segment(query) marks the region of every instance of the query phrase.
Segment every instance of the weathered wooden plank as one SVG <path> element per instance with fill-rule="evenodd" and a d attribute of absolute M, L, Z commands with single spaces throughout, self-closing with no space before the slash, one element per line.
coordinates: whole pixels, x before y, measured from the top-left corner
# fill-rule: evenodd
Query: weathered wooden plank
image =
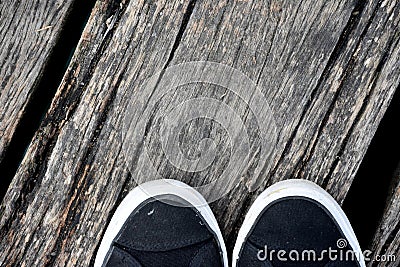
<path fill-rule="evenodd" d="M 155 38 L 149 39 L 153 24 L 157 24 L 157 32 L 162 35 L 167 47 L 164 55 L 153 62 L 148 72 L 151 73 L 161 68 L 167 60 L 168 51 L 172 49 L 174 37 L 178 32 L 187 6 L 185 2 L 160 1 L 156 3 L 134 2 L 122 2 L 116 6 L 108 2 L 103 3 L 99 1 L 95 8 L 83 35 L 92 39 L 95 44 L 78 51 L 72 64 L 77 60 L 76 67 L 69 70 L 51 108 L 49 119 L 44 122 L 36 138 L 28 150 L 27 155 L 10 187 L 1 209 L 2 240 L 0 261 L 7 265 L 19 264 L 40 265 L 47 263 L 59 265 L 67 261 L 71 264 L 87 265 L 89 260 L 87 248 L 71 246 L 60 238 L 76 226 L 75 216 L 70 213 L 78 210 L 76 206 L 69 211 L 68 206 L 82 205 L 81 198 L 87 193 L 82 193 L 82 187 L 90 186 L 86 182 L 70 175 L 80 174 L 85 181 L 87 173 L 84 169 L 90 166 L 112 168 L 116 172 L 112 176 L 114 182 L 106 183 L 113 196 L 99 196 L 105 192 L 105 187 L 93 188 L 96 192 L 91 196 L 115 203 L 127 174 L 118 149 L 113 152 L 104 147 L 101 153 L 92 153 L 93 146 L 98 138 L 115 142 L 113 146 L 120 146 L 119 139 L 111 137 L 100 134 L 114 96 L 128 65 L 132 62 L 142 63 L 145 53 Z M 67 149 L 58 141 L 69 139 L 75 143 L 82 141 L 82 145 L 74 146 L 78 150 L 64 155 L 68 157 L 75 153 L 76 161 L 72 162 L 59 158 L 53 161 L 58 151 Z M 98 217 L 104 213 L 92 209 L 92 220 L 96 228 L 104 224 Z M 15 231 L 16 225 L 29 225 L 30 232 L 24 238 Z M 87 131 L 76 124 L 84 121 L 86 115 L 93 118 L 88 120 Z M 97 240 L 100 234 L 90 234 L 84 230 L 90 223 L 82 227 L 87 238 Z M 153 13 L 163 11 L 168 23 L 161 21 Z M 102 167 L 94 163 L 95 159 L 111 159 Z M 94 59 L 97 63 L 88 65 L 80 64 L 81 60 L 88 62 Z M 43 226 L 48 229 L 37 233 L 32 230 Z M 97 43 L 105 47 L 97 51 L 92 50 Z M 58 176 L 47 171 L 54 168 L 59 170 Z M 118 22 L 121 26 L 114 30 L 113 28 Z M 119 166 L 113 162 L 119 157 Z M 59 165 L 62 161 L 70 167 Z M 56 223 L 63 216 L 65 221 Z M 98 170 L 108 177 L 109 173 Z M 103 206 L 111 208 L 114 204 Z M 83 94 L 81 101 L 78 94 Z M 35 201 L 34 207 L 29 205 Z M 42 190 L 47 187 L 46 193 Z M 50 185 L 53 181 L 57 184 Z M 48 218 L 43 218 L 40 213 Z"/>
<path fill-rule="evenodd" d="M 109 3 L 97 3 L 72 64 L 45 120 L 33 141 L 13 181 L 0 209 L 0 260 L 7 264 L 35 265 L 39 264 L 72 265 L 88 265 L 112 211 L 127 191 L 136 184 L 126 165 L 120 137 L 121 125 L 129 102 L 142 93 L 144 80 L 158 71 L 178 63 L 196 60 L 206 60 L 220 62 L 238 69 L 260 85 L 277 121 L 278 144 L 272 158 L 270 171 L 261 178 L 262 188 L 271 183 L 283 179 L 297 177 L 314 180 L 325 186 L 339 201 L 343 199 L 374 132 L 399 82 L 399 49 L 398 20 L 399 4 L 395 1 L 357 3 L 341 1 L 221 1 L 217 6 L 210 1 L 122 1 L 120 6 L 111 8 Z M 154 152 L 161 147 L 156 141 L 159 128 L 157 116 L 170 107 L 195 96 L 222 97 L 223 101 L 236 108 L 238 115 L 250 125 L 254 120 L 243 102 L 229 92 L 211 85 L 199 85 L 180 88 L 164 98 L 153 113 L 156 119 L 148 124 L 146 142 L 156 166 L 171 178 L 185 178 L 180 171 L 166 164 L 166 158 Z M 190 184 L 196 185 L 218 178 L 218 174 L 226 165 L 229 148 L 226 135 L 219 126 L 204 119 L 186 125 L 182 146 L 189 156 L 195 156 L 199 138 L 210 137 L 216 141 L 218 151 L 217 164 L 213 172 L 200 172 L 190 177 Z M 232 247 L 235 230 L 248 206 L 259 191 L 249 194 L 245 178 L 231 192 L 212 206 Z M 257 141 L 257 128 L 248 127 Z M 82 42 L 88 35 L 92 35 L 89 43 Z M 256 164 L 266 165 L 270 162 L 260 161 Z"/>
<path fill-rule="evenodd" d="M 36 0 L 32 1 L 0 1 L 0 75 L 0 105 L 1 109 L 0 120 L 0 161 L 1 161 L 8 146 L 15 133 L 17 127 L 20 121 L 41 77 L 49 56 L 52 52 L 64 23 L 64 21 L 74 1 L 45 1 Z"/>
<path fill-rule="evenodd" d="M 26 160 L 21 165 L 21 169 L 24 175 L 16 175 L 11 186 L 13 192 L 10 201 L 4 200 L 2 208 L 0 212 L 2 219 L 6 219 L 4 208 L 8 209 L 16 215 L 16 213 L 25 212 L 27 208 L 27 204 L 35 197 L 35 193 L 47 168 L 47 161 L 53 150 L 56 141 L 61 129 L 74 111 L 85 89 L 94 69 L 98 63 L 101 55 L 108 46 L 117 21 L 124 6 L 117 2 L 108 2 L 99 1 L 96 5 L 86 27 L 70 65 L 59 88 L 52 104 L 39 130 L 27 152 Z M 4 253 L 0 259 L 5 265 L 11 264 L 9 260 L 4 262 L 4 257 L 8 257 L 7 252 L 13 249 L 10 240 L 3 239 L 4 235 L 2 235 L 3 244 L 1 249 Z M 12 221 L 8 219 L 2 226 L 2 230 L 10 229 Z M 42 258 L 37 262 L 41 264 L 53 258 L 50 254 L 46 254 L 44 259 Z M 23 257 L 24 250 L 19 250 L 16 255 L 12 253 L 8 256 L 14 256 Z M 38 221 L 34 220 L 28 224 L 37 225 Z"/>
<path fill-rule="evenodd" d="M 373 239 L 373 241 L 370 249 L 372 253 L 370 257 L 372 260 L 369 264 L 369 266 L 399 266 L 400 262 L 400 220 L 399 222 L 400 214 L 400 164 L 393 176 L 394 177 L 392 185 L 389 192 L 388 199 L 382 219 Z"/>

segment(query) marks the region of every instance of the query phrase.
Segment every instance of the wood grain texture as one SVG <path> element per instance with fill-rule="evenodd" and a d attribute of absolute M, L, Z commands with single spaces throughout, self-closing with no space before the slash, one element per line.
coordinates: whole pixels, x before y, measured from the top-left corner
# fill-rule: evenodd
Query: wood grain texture
<path fill-rule="evenodd" d="M 382 219 L 373 239 L 370 250 L 372 251 L 371 258 L 372 259 L 368 266 L 398 266 L 400 263 L 400 224 L 399 220 L 400 216 L 400 164 L 393 176 L 393 180 L 387 200 L 388 200 L 385 209 Z"/>
<path fill-rule="evenodd" d="M 0 104 L 2 111 L 0 115 L 0 160 L 2 160 L 5 152 L 13 136 L 28 103 L 32 96 L 41 77 L 49 56 L 57 41 L 59 33 L 70 8 L 74 1 L 7 1 L 0 1 Z"/>
<path fill-rule="evenodd" d="M 112 213 L 125 194 L 137 184 L 126 166 L 120 137 L 121 121 L 133 96 L 140 94 L 144 80 L 158 71 L 182 62 L 201 60 L 219 62 L 238 69 L 259 85 L 271 108 L 277 124 L 278 143 L 270 162 L 259 160 L 257 164 L 270 165 L 269 172 L 261 178 L 261 188 L 249 194 L 245 178 L 230 193 L 212 205 L 231 249 L 235 238 L 235 234 L 247 209 L 259 192 L 269 184 L 283 179 L 303 178 L 315 181 L 327 189 L 339 202 L 343 200 L 366 150 L 395 90 L 400 82 L 399 10 L 400 4 L 396 1 L 243 1 L 220 1 L 217 5 L 212 1 L 121 1 L 117 6 L 103 0 L 98 2 L 84 32 L 78 49 L 48 113 L 28 150 L 0 208 L 0 261 L 7 265 L 89 265 Z M 257 144 L 257 127 L 251 127 L 256 120 L 240 100 L 225 89 L 206 84 L 182 87 L 159 101 L 147 126 L 144 141 L 156 166 L 170 178 L 181 178 L 192 185 L 197 185 L 217 178 L 229 158 L 229 144 L 224 130 L 206 119 L 187 124 L 181 143 L 188 156 L 196 156 L 198 141 L 204 137 L 214 139 L 219 151 L 214 171 L 199 173 L 189 177 L 167 164 L 165 156 L 156 153 L 160 113 L 187 99 L 200 96 L 222 98 L 223 102 L 236 108 L 238 116 L 244 120 L 250 134 Z"/>

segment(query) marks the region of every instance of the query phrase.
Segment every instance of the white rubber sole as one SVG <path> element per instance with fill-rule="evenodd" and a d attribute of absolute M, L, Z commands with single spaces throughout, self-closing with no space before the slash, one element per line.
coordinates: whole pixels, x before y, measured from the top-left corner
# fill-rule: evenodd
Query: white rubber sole
<path fill-rule="evenodd" d="M 132 190 L 123 200 L 116 210 L 111 220 L 103 237 L 95 259 L 94 267 L 101 267 L 107 256 L 109 250 L 115 237 L 116 237 L 123 225 L 133 211 L 143 202 L 150 198 L 168 194 L 177 196 L 183 199 L 198 210 L 203 218 L 208 224 L 210 228 L 215 234 L 217 236 L 222 255 L 224 266 L 228 266 L 228 259 L 224 240 L 216 219 L 207 202 L 199 192 L 186 184 L 179 181 L 167 179 L 157 180 L 144 183 Z"/>
<path fill-rule="evenodd" d="M 311 181 L 295 179 L 279 182 L 271 186 L 261 193 L 250 208 L 240 229 L 238 235 L 233 252 L 232 263 L 233 267 L 237 266 L 237 261 L 241 250 L 249 233 L 256 222 L 259 216 L 269 204 L 277 200 L 285 197 L 296 196 L 309 198 L 322 204 L 331 214 L 338 224 L 350 245 L 359 257 L 359 262 L 361 267 L 365 267 L 365 264 L 361 249 L 355 234 L 347 217 L 339 205 L 330 194 Z"/>

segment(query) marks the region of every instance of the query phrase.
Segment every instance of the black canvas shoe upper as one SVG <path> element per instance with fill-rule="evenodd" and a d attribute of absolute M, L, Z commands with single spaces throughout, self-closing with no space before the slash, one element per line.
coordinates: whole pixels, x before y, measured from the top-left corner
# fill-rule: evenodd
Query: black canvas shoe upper
<path fill-rule="evenodd" d="M 222 266 L 222 261 L 221 252 L 215 235 L 209 228 L 205 221 L 200 214 L 195 208 L 170 205 L 155 199 L 151 198 L 133 211 L 114 240 L 103 265 L 108 267 L 129 266 L 216 266 Z"/>
<path fill-rule="evenodd" d="M 277 200 L 269 204 L 259 216 L 257 221 L 248 235 L 239 254 L 238 266 L 244 266 L 248 267 L 257 266 L 281 266 L 285 267 L 298 266 L 355 267 L 359 266 L 358 261 L 354 258 L 355 254 L 347 251 L 352 250 L 347 240 L 339 244 L 337 243 L 346 239 L 343 232 L 333 217 L 326 208 L 319 203 L 311 199 L 303 197 L 287 197 Z M 287 253 L 281 255 L 281 259 L 278 258 L 277 253 L 280 249 Z M 310 250 L 315 251 L 316 255 L 315 260 L 313 254 L 308 255 Z M 331 256 L 329 256 L 329 248 L 331 248 Z M 291 253 L 293 260 L 288 256 Z M 326 253 L 321 253 L 326 249 Z M 346 257 L 346 251 L 349 256 Z M 337 250 L 336 254 L 333 250 Z"/>

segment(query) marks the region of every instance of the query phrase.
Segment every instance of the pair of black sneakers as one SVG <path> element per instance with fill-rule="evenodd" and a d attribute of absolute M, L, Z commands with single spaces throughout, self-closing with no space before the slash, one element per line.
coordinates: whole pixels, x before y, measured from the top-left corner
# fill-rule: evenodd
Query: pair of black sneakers
<path fill-rule="evenodd" d="M 96 256 L 95 266 L 204 266 L 228 266 L 228 257 L 224 241 L 216 219 L 204 198 L 195 190 L 186 184 L 173 180 L 158 180 L 143 184 L 130 192 L 117 209 L 104 235 Z M 239 231 L 232 257 L 232 266 L 313 266 L 342 267 L 365 266 L 360 247 L 348 219 L 340 207 L 328 193 L 314 183 L 304 180 L 287 180 L 276 184 L 268 188 L 258 197 L 250 208 Z"/>

